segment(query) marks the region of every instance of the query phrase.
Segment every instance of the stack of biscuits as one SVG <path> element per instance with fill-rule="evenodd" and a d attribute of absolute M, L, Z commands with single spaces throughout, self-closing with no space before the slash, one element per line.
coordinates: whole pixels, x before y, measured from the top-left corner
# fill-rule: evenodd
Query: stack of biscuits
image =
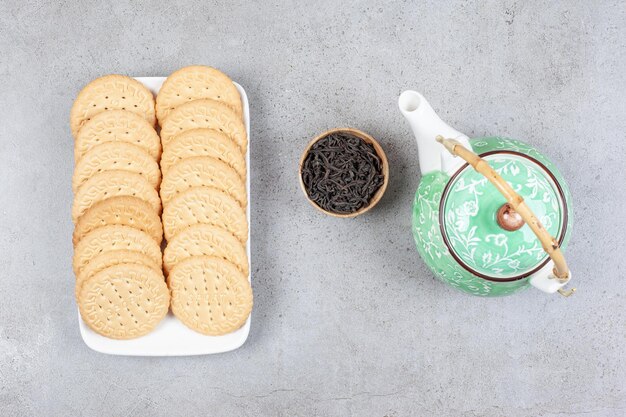
<path fill-rule="evenodd" d="M 161 141 L 154 127 L 156 120 L 153 94 L 144 85 L 131 78 L 119 75 L 110 75 L 96 79 L 82 89 L 72 107 L 70 117 L 71 130 L 75 140 L 75 169 L 72 181 L 74 196 L 71 216 L 75 226 L 73 237 L 74 249 L 73 267 L 76 278 L 76 296 L 81 316 L 88 326 L 103 336 L 119 339 L 127 339 L 141 336 L 153 330 L 168 312 L 170 296 L 163 277 L 161 244 L 163 233 L 161 218 L 161 202 L 158 191 L 161 180 L 159 161 L 161 153 Z"/>
<path fill-rule="evenodd" d="M 122 75 L 110 75 L 96 79 L 83 88 L 74 102 L 70 116 L 71 131 L 75 139 L 75 169 L 72 181 L 74 200 L 72 209 L 74 254 L 73 267 L 76 277 L 76 298 L 83 321 L 97 333 L 110 338 L 129 339 L 148 334 L 166 316 L 170 305 L 175 316 L 186 326 L 205 335 L 222 335 L 238 329 L 246 322 L 252 307 L 252 292 L 249 279 L 246 172 L 247 134 L 242 115 L 242 103 L 238 90 L 228 76 L 211 67 L 194 66 L 175 71 L 163 84 L 155 101 L 151 91 L 138 81 Z M 161 138 L 155 129 L 157 118 L 161 128 Z M 163 234 L 168 242 L 162 252 Z"/>
<path fill-rule="evenodd" d="M 171 295 L 172 313 L 186 326 L 205 335 L 221 335 L 234 331 L 244 324 L 252 309 L 252 292 L 249 282 L 249 265 L 246 248 L 248 235 L 247 211 L 246 170 L 247 135 L 242 113 L 242 103 L 238 90 L 229 77 L 214 68 L 203 66 L 193 66 L 183 68 L 171 74 L 164 83 L 156 97 L 156 113 L 161 129 L 163 152 L 160 165 L 163 177 L 159 194 L 163 205 L 163 227 L 167 244 L 164 250 L 163 265 Z"/>

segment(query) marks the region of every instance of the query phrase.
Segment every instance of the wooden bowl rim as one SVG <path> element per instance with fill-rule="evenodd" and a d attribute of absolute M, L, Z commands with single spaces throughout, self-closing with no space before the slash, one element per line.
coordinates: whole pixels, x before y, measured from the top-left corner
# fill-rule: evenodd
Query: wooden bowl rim
<path fill-rule="evenodd" d="M 336 128 L 325 131 L 314 138 L 309 142 L 301 156 L 299 163 L 299 171 L 298 173 L 300 186 L 307 200 L 318 210 L 328 215 L 339 218 L 353 218 L 365 213 L 375 206 L 381 199 L 388 185 L 389 171 L 388 161 L 385 153 L 381 145 L 370 135 L 360 130 L 353 128 L 346 127 L 342 128 Z M 302 179 L 302 167 L 305 159 L 309 151 L 314 144 L 321 139 L 331 134 L 340 132 L 348 133 L 359 138 L 372 145 L 377 154 L 381 158 L 382 166 L 383 183 L 372 198 L 369 204 L 354 212 L 345 214 L 331 212 L 324 209 L 319 206 L 309 197 Z"/>

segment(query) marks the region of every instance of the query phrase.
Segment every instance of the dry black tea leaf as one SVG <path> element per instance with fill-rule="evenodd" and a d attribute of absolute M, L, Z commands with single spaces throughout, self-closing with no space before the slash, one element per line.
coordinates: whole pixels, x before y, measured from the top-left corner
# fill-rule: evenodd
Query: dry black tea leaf
<path fill-rule="evenodd" d="M 330 134 L 319 140 L 311 147 L 304 161 L 301 172 L 303 182 L 309 198 L 324 210 L 339 214 L 346 214 L 353 213 L 368 205 L 370 201 L 383 183 L 382 163 L 373 146 L 360 138 L 349 134 L 339 132 Z"/>

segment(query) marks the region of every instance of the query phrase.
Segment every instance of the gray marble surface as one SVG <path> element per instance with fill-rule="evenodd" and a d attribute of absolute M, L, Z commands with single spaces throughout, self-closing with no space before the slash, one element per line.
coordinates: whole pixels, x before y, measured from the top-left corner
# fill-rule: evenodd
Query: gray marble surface
<path fill-rule="evenodd" d="M 360 1 L 221 2 L 193 0 L 174 2 L 155 1 L 131 8 L 112 1 L 0 1 L 0 296 L 0 416 L 312 416 L 620 416 L 626 414 L 626 285 L 624 261 L 626 250 L 626 105 L 626 9 L 621 1 L 474 1 L 386 2 Z M 69 108 L 81 85 L 105 73 L 158 76 L 194 62 L 221 67 L 247 89 L 251 104 L 253 284 L 256 298 L 250 337 L 242 348 L 232 353 L 186 358 L 139 358 L 106 356 L 87 349 L 79 336 L 73 293 L 70 204 L 73 142 L 68 125 Z M 569 300 L 531 290 L 505 299 L 480 299 L 460 293 L 435 280 L 416 252 L 410 230 L 412 197 L 420 179 L 416 146 L 395 102 L 400 92 L 409 87 L 421 91 L 449 123 L 471 136 L 500 134 L 528 141 L 551 157 L 569 181 L 575 202 L 575 230 L 568 254 L 579 292 Z M 349 124 L 378 137 L 391 159 L 390 185 L 378 208 L 356 220 L 331 219 L 313 210 L 304 199 L 297 182 L 297 161 L 308 139 L 325 129 Z"/>

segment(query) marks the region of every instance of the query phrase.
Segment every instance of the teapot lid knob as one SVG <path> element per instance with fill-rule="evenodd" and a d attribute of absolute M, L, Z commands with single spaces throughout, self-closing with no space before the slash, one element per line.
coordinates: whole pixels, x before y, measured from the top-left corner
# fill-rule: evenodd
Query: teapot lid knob
<path fill-rule="evenodd" d="M 521 215 L 508 203 L 504 203 L 498 210 L 496 214 L 496 219 L 499 226 L 503 229 L 507 231 L 515 231 L 520 229 L 525 223 Z"/>

